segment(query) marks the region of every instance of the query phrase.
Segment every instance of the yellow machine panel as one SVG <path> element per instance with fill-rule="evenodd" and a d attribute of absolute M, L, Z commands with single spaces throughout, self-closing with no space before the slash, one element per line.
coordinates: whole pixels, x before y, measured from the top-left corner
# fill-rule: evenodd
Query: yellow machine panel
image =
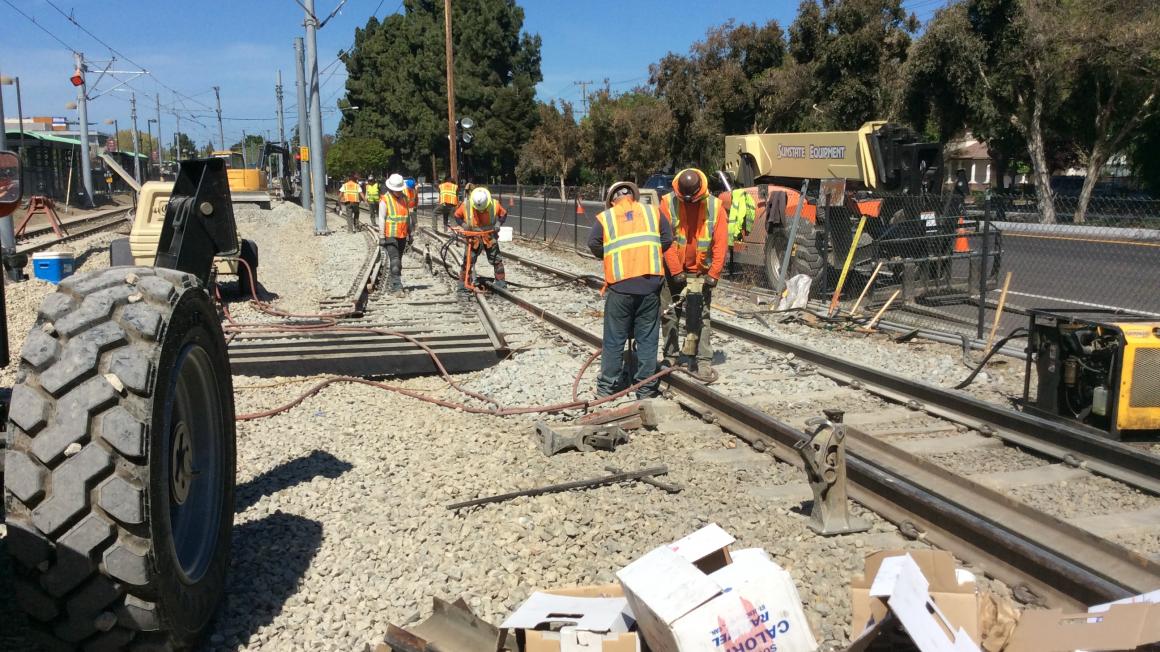
<path fill-rule="evenodd" d="M 1116 426 L 1120 431 L 1160 430 L 1160 321 L 1154 322 L 1131 322 L 1113 324 L 1121 330 L 1125 341 L 1122 362 L 1118 406 L 1116 413 Z"/>
<path fill-rule="evenodd" d="M 153 266 L 156 256 L 167 205 L 173 189 L 173 182 L 151 181 L 143 185 L 139 194 L 137 209 L 129 238 L 129 248 L 135 266 Z M 215 259 L 215 267 L 218 274 L 237 274 L 238 263 L 231 259 Z"/>
<path fill-rule="evenodd" d="M 840 132 L 810 132 L 734 135 L 725 136 L 725 171 L 736 177 L 740 177 L 743 163 L 752 166 L 754 177 L 807 178 L 816 179 L 841 178 L 858 182 L 866 188 L 873 189 L 878 185 L 868 137 L 885 122 L 875 121 L 866 123 L 856 131 Z"/>

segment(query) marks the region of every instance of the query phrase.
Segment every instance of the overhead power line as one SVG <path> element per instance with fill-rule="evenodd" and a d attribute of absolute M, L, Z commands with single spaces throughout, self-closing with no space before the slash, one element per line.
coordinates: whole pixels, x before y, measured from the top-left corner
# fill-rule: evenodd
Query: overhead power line
<path fill-rule="evenodd" d="M 33 17 L 26 13 L 15 5 L 9 0 L 1 0 L 15 11 L 29 21 L 46 34 L 71 52 L 78 52 L 79 50 L 63 40 L 53 32 L 41 24 Z"/>

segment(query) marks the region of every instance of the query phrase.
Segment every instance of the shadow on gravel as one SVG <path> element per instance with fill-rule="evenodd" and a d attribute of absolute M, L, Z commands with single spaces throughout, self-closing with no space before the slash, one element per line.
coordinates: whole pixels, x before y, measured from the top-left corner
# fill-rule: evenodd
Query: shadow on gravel
<path fill-rule="evenodd" d="M 323 528 L 320 522 L 300 516 L 277 512 L 259 520 L 235 526 L 232 536 L 232 562 L 226 590 L 226 598 L 207 642 L 213 648 L 239 649 L 251 643 L 251 639 L 258 630 L 272 622 L 282 611 L 287 600 L 297 592 L 302 579 L 320 548 Z"/>
<path fill-rule="evenodd" d="M 310 481 L 316 477 L 336 478 L 353 468 L 351 464 L 334 456 L 328 452 L 314 449 L 310 454 L 282 464 L 237 487 L 235 495 L 235 513 L 241 513 L 265 496 L 272 495 L 284 489 Z"/>

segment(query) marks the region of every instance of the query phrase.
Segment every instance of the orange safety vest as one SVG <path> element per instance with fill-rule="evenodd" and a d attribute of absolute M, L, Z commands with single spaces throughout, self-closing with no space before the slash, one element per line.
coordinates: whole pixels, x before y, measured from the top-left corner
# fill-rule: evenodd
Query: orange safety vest
<path fill-rule="evenodd" d="M 493 198 L 484 210 L 476 210 L 473 205 L 466 201 L 464 203 L 465 225 L 470 230 L 482 231 L 493 229 L 497 223 L 497 209 L 495 200 Z"/>
<path fill-rule="evenodd" d="M 632 278 L 647 275 L 663 275 L 661 262 L 662 250 L 658 216 L 654 207 L 637 202 L 621 200 L 595 217 L 603 228 L 603 265 L 606 285 Z"/>
<path fill-rule="evenodd" d="M 702 200 L 707 209 L 706 218 L 701 223 L 696 235 L 697 254 L 696 259 L 698 266 L 706 270 L 712 266 L 712 237 L 715 228 L 720 200 L 711 193 Z M 681 212 L 686 209 L 682 207 L 683 203 L 675 192 L 666 195 L 662 200 L 662 210 L 669 217 L 673 232 L 674 240 L 673 246 L 680 260 L 685 261 L 685 248 L 688 243 L 684 232 L 680 227 Z"/>
<path fill-rule="evenodd" d="M 440 184 L 439 188 L 440 194 L 440 202 L 445 205 L 449 205 L 453 206 L 457 204 L 457 184 L 450 182 L 445 182 Z"/>
<path fill-rule="evenodd" d="M 417 189 L 405 188 L 404 190 L 404 194 L 407 200 L 407 208 L 417 208 L 418 200 Z"/>
<path fill-rule="evenodd" d="M 341 188 L 342 197 L 344 202 L 353 203 L 359 201 L 360 195 L 360 188 L 357 182 L 351 181 L 346 181 Z"/>
<path fill-rule="evenodd" d="M 407 238 L 409 233 L 409 212 L 407 202 L 398 200 L 392 193 L 387 193 L 382 196 L 381 202 L 385 206 L 383 223 L 384 237 L 402 239 Z"/>

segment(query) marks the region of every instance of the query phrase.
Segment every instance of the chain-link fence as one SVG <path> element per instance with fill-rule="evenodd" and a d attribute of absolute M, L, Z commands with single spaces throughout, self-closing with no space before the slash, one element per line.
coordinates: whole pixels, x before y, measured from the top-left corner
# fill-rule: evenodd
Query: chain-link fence
<path fill-rule="evenodd" d="M 1004 303 L 996 331 L 998 337 L 1025 323 L 1030 308 L 1111 308 L 1130 314 L 1160 317 L 1160 200 L 1093 197 L 1081 224 L 1075 223 L 1076 198 L 1056 197 L 1056 223 L 1045 225 L 1034 196 L 995 195 L 988 198 L 907 195 L 878 197 L 817 210 L 817 217 L 801 221 L 797 234 L 791 240 L 792 215 L 776 215 L 766 210 L 767 197 L 759 197 L 759 214 L 753 233 L 735 245 L 726 274 L 730 280 L 767 288 L 778 284 L 776 273 L 787 251 L 790 255 L 789 277 L 803 272 L 810 276 L 813 305 L 827 311 L 841 280 L 837 310 L 869 318 L 883 308 L 881 320 L 905 326 L 987 339 L 994 325 L 1000 301 Z M 600 188 L 518 185 L 493 185 L 488 188 L 509 214 L 506 223 L 518 237 L 586 253 L 590 228 L 603 207 Z M 423 215 L 432 215 L 435 193 L 421 193 Z"/>

